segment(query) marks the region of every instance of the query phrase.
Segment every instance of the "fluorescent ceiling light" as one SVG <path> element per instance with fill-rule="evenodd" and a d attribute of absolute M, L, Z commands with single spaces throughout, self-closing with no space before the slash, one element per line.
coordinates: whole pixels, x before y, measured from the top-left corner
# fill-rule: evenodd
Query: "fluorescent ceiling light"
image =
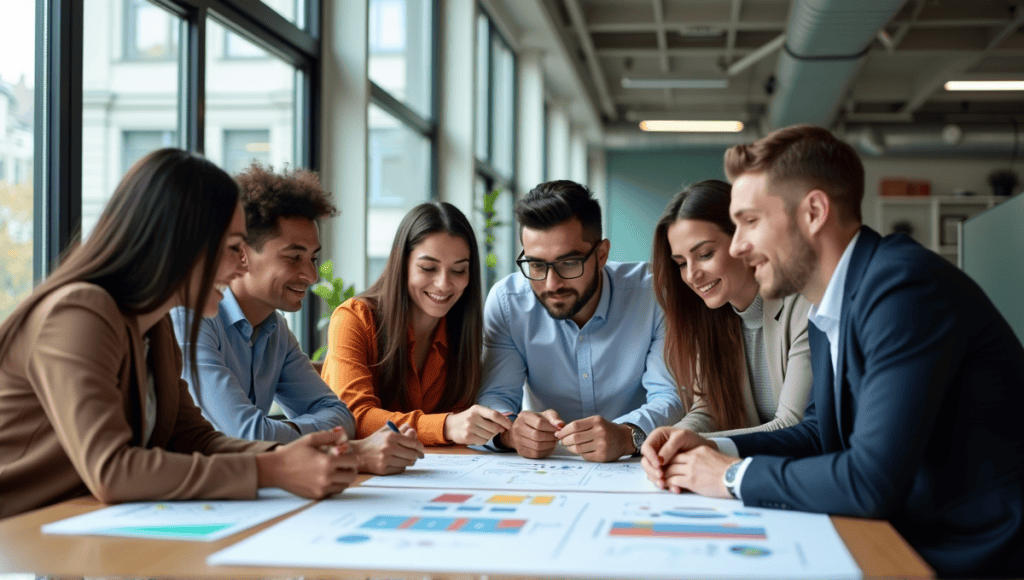
<path fill-rule="evenodd" d="M 646 120 L 639 123 L 640 129 L 644 131 L 671 132 L 739 132 L 743 130 L 744 124 L 738 121 L 709 121 L 687 120 Z"/>
<path fill-rule="evenodd" d="M 1024 80 L 989 80 L 985 81 L 977 80 L 964 80 L 962 81 L 950 81 L 945 83 L 944 88 L 948 91 L 1017 91 L 1024 90 Z"/>
<path fill-rule="evenodd" d="M 622 77 L 621 84 L 623 88 L 642 89 L 722 89 L 728 87 L 728 78 L 636 78 Z"/>

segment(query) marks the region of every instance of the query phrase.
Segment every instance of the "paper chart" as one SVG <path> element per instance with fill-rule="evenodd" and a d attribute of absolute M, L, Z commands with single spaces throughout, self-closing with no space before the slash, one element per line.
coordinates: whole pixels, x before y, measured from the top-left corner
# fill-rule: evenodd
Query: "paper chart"
<path fill-rule="evenodd" d="M 596 463 L 588 462 L 577 456 L 531 459 L 508 454 L 466 455 L 428 453 L 403 473 L 370 478 L 362 486 L 482 489 L 622 492 L 653 492 L 657 489 L 648 481 L 638 457 L 611 463 Z"/>
<path fill-rule="evenodd" d="M 42 533 L 74 535 L 96 535 L 201 541 L 214 541 L 231 535 L 306 505 L 311 502 L 279 489 L 260 489 L 259 500 L 134 502 L 116 505 L 42 526 Z"/>
<path fill-rule="evenodd" d="M 375 569 L 404 570 L 548 576 L 675 578 L 830 578 L 853 579 L 862 577 L 827 516 L 794 512 L 745 508 L 740 501 L 703 498 L 696 495 L 575 493 L 393 489 L 356 488 L 332 500 L 325 501 L 208 558 L 210 565 L 251 565 Z"/>

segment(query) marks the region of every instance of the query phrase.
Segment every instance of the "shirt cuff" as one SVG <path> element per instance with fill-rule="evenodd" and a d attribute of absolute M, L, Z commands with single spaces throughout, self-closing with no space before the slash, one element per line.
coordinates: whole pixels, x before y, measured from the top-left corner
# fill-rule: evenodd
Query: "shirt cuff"
<path fill-rule="evenodd" d="M 722 453 L 734 457 L 739 457 L 738 449 L 734 442 L 729 437 L 713 437 L 709 439 L 718 445 L 718 450 Z"/>
<path fill-rule="evenodd" d="M 741 491 L 743 478 L 746 471 L 752 461 L 753 457 L 752 456 L 744 459 L 738 468 L 734 490 L 737 498 L 742 501 L 742 495 Z"/>

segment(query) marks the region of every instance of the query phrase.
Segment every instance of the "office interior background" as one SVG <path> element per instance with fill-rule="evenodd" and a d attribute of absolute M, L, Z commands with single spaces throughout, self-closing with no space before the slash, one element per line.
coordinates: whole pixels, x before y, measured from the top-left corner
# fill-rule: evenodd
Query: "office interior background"
<path fill-rule="evenodd" d="M 0 0 L 0 319 L 6 316 L 75 241 L 87 236 L 121 176 L 138 158 L 159 147 L 175 146 L 201 152 L 233 174 L 255 161 L 274 166 L 317 169 L 342 213 L 321 224 L 322 256 L 358 292 L 374 281 L 385 263 L 399 219 L 414 205 L 434 198 L 454 203 L 473 220 L 484 256 L 491 255 L 485 285 L 513 271 L 518 248 L 512 213 L 513 202 L 542 180 L 569 179 L 588 184 L 601 202 L 613 260 L 648 260 L 654 224 L 670 197 L 689 182 L 723 177 L 724 149 L 790 123 L 812 123 L 830 128 L 857 148 L 866 166 L 865 222 L 885 234 L 900 228 L 954 262 L 958 261 L 957 223 L 1002 202 L 989 182 L 1019 169 L 1024 111 L 1019 91 L 956 89 L 949 81 L 1024 81 L 1024 0 L 306 0 Z M 288 318 L 309 353 L 326 339 L 316 328 L 324 303 L 312 293 L 304 311 Z M 643 121 L 689 121 L 694 132 L 642 131 Z M 917 193 L 927 180 L 930 196 L 881 196 L 884 180 L 889 193 Z M 485 195 L 497 191 L 492 215 L 484 215 Z"/>

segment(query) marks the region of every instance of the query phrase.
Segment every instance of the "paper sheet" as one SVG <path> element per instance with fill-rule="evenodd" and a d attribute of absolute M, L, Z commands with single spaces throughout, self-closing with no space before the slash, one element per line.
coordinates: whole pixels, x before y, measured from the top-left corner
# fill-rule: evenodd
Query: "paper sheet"
<path fill-rule="evenodd" d="M 633 492 L 652 492 L 658 489 L 648 481 L 638 458 L 626 459 L 611 463 L 590 463 L 575 455 L 532 459 L 509 454 L 463 455 L 429 453 L 401 474 L 373 477 L 364 482 L 362 486 L 526 490 Z"/>
<path fill-rule="evenodd" d="M 142 538 L 212 541 L 226 537 L 306 505 L 309 501 L 279 489 L 264 489 L 259 492 L 259 500 L 137 502 L 121 504 L 41 526 L 43 533 L 53 534 L 118 536 Z"/>
<path fill-rule="evenodd" d="M 431 571 L 461 573 L 648 578 L 858 578 L 862 576 L 826 515 L 746 508 L 739 501 L 710 499 L 688 494 L 628 494 L 392 489 L 360 487 L 317 505 L 209 557 L 209 565 L 252 565 Z"/>

